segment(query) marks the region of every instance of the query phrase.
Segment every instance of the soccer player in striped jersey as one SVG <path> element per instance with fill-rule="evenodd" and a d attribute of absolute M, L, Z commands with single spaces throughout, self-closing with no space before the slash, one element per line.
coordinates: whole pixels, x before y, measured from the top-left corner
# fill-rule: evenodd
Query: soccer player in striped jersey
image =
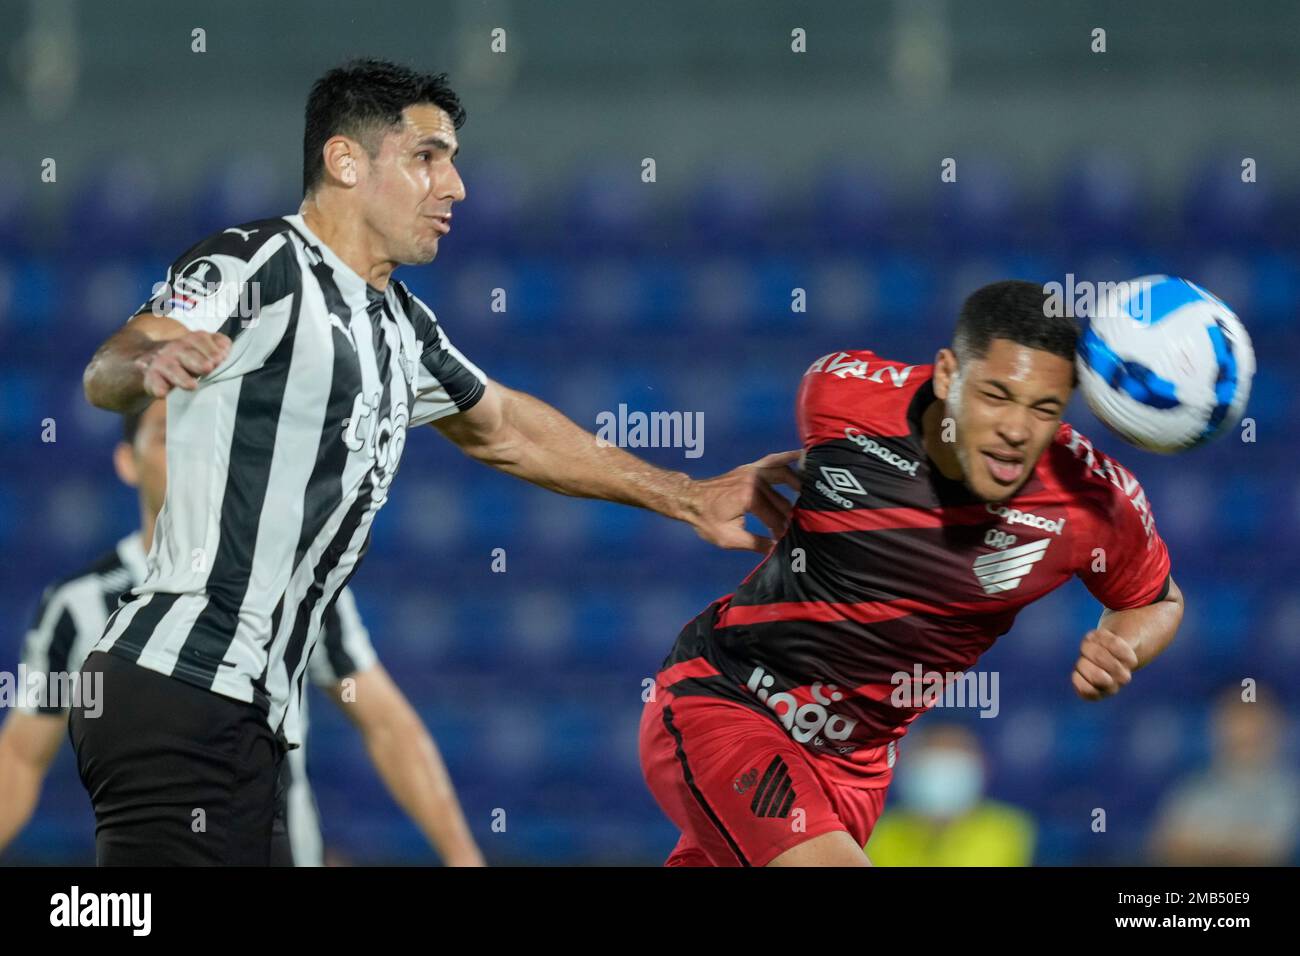
<path fill-rule="evenodd" d="M 82 571 L 47 587 L 22 650 L 23 672 L 41 696 L 29 702 L 24 698 L 0 728 L 0 853 L 17 836 L 35 808 L 46 772 L 68 730 L 67 701 L 51 700 L 49 676 L 76 672 L 104 629 L 104 623 L 126 592 L 147 578 L 147 558 L 166 485 L 165 402 L 155 401 L 142 413 L 124 415 L 124 436 L 114 452 L 114 465 L 121 480 L 138 489 L 141 526 Z M 447 865 L 482 865 L 482 856 L 470 833 L 435 742 L 377 658 L 350 588 L 344 588 L 325 616 L 321 638 L 308 666 L 309 677 L 355 724 L 392 796 L 409 814 Z M 279 814 L 275 825 L 272 861 L 278 865 L 321 866 L 324 851 L 315 799 L 308 782 L 305 748 L 292 749 L 282 765 Z M 306 739 L 308 716 L 304 699 L 301 730 Z"/>
<path fill-rule="evenodd" d="M 1079 696 L 1094 701 L 1115 693 L 1170 644 L 1181 620 L 1183 603 L 1147 499 L 1135 476 L 1060 419 L 1074 387 L 1076 328 L 1071 319 L 1050 316 L 1041 286 L 1004 281 L 979 289 L 964 302 L 951 348 L 940 349 L 933 365 L 909 364 L 864 351 L 838 352 L 813 361 L 799 388 L 795 412 L 804 448 L 803 487 L 786 534 L 734 593 L 717 600 L 685 627 L 665 662 L 641 717 L 640 757 L 648 787 L 683 834 L 667 865 L 861 865 L 909 724 L 947 692 L 970 689 L 969 671 L 1024 607 L 1077 575 L 1104 607 L 1098 625 L 1084 636 L 1070 681 Z"/>
<path fill-rule="evenodd" d="M 548 404 L 493 381 L 455 347 L 431 309 L 391 276 L 398 265 L 432 262 L 466 190 L 454 163 L 464 111 L 443 78 L 368 59 L 329 72 L 312 87 L 305 114 L 303 203 L 298 214 L 248 223 L 213 234 L 178 257 L 152 298 L 95 353 L 83 376 L 87 400 L 100 408 L 127 412 L 166 396 L 168 488 L 150 554 L 149 574 L 112 616 L 82 672 L 104 682 L 105 712 L 95 720 L 74 705 L 69 729 L 96 813 L 98 858 L 102 864 L 267 863 L 278 754 L 300 744 L 299 691 L 325 614 L 368 550 L 373 519 L 388 496 L 410 428 L 432 424 L 471 458 L 560 493 L 639 506 L 690 524 L 703 539 L 723 547 L 762 550 L 771 542 L 743 528 L 750 511 L 776 532 L 783 527 L 790 505 L 771 485 L 798 482 L 789 466 L 798 452 L 776 454 L 706 481 L 654 467 L 583 430 Z M 437 562 L 411 567 L 401 586 L 438 587 Z M 194 833 L 190 818 L 202 815 L 207 831 Z"/>

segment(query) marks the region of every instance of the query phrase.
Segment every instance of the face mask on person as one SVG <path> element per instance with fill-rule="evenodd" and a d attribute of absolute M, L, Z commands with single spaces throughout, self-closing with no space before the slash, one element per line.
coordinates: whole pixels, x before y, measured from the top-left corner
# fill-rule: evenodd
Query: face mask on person
<path fill-rule="evenodd" d="M 973 754 L 955 750 L 928 750 L 915 755 L 905 766 L 905 771 L 899 775 L 898 783 L 900 799 L 910 809 L 933 817 L 953 817 L 971 808 L 978 802 L 984 786 L 984 774 L 981 761 Z"/>

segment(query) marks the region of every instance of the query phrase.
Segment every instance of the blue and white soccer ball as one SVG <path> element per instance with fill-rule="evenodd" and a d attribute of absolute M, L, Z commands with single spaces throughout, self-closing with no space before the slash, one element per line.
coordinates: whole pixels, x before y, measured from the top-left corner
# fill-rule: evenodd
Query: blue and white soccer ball
<path fill-rule="evenodd" d="M 1189 280 L 1153 274 L 1115 285 L 1099 298 L 1081 334 L 1076 361 L 1081 391 L 1094 414 L 1108 427 L 1135 446 L 1155 452 L 1170 454 L 1200 445 L 1230 429 L 1240 420 L 1248 399 L 1256 364 L 1252 345 L 1244 326 L 1224 302 Z"/>

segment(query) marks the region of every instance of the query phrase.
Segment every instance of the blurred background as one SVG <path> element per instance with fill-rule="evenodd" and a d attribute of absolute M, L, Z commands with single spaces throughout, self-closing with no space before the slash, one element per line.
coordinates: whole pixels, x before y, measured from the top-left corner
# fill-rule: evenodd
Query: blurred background
<path fill-rule="evenodd" d="M 316 3 L 0 1 L 0 419 L 7 466 L 0 472 L 1 670 L 12 670 L 42 587 L 85 564 L 139 524 L 134 494 L 110 470 L 119 421 L 84 402 L 79 377 L 94 348 L 144 300 L 174 257 L 213 229 L 298 210 L 303 106 L 312 79 L 351 55 L 375 55 L 449 73 L 469 112 L 458 163 L 469 192 L 435 264 L 397 273 L 434 309 L 453 341 L 495 379 L 538 395 L 593 431 L 602 410 L 703 412 L 703 456 L 676 449 L 637 449 L 653 462 L 704 477 L 797 443 L 791 400 L 804 368 L 824 353 L 859 348 L 925 364 L 946 341 L 962 298 L 986 280 L 1119 280 L 1156 271 L 1189 277 L 1227 300 L 1250 329 L 1260 364 L 1248 410 L 1258 440 L 1226 439 L 1176 459 L 1136 452 L 1103 430 L 1077 398 L 1066 417 L 1142 479 L 1189 606 L 1180 636 L 1125 692 L 1099 705 L 1078 701 L 1068 683 L 1079 641 L 1100 610 L 1077 582 L 1029 608 L 980 665 L 1001 674 L 1001 714 L 933 713 L 934 738 L 904 741 L 900 777 L 909 754 L 942 751 L 888 797 L 890 861 L 1113 864 L 1213 858 L 1189 833 L 1216 820 L 1230 846 L 1268 846 L 1278 862 L 1296 862 L 1297 710 L 1287 691 L 1300 677 L 1300 493 L 1294 453 L 1300 325 L 1299 7 L 1290 3 L 966 3 L 926 0 L 832 3 L 375 2 L 343 8 Z M 413 438 L 353 590 L 380 656 L 436 735 L 489 863 L 661 863 L 677 838 L 640 779 L 636 741 L 642 690 L 687 620 L 749 572 L 758 556 L 710 550 L 687 527 L 623 507 L 561 498 L 474 464 L 431 431 Z M 423 864 L 436 858 L 381 786 L 351 725 L 314 690 L 309 764 L 334 861 Z M 32 823 L 3 859 L 14 864 L 93 861 L 93 816 L 65 746 Z M 1274 688 L 1273 707 L 1245 719 L 1220 696 L 1249 677 Z M 492 573 L 492 549 L 506 549 L 508 572 Z M 943 160 L 956 159 L 957 181 L 940 182 Z"/>

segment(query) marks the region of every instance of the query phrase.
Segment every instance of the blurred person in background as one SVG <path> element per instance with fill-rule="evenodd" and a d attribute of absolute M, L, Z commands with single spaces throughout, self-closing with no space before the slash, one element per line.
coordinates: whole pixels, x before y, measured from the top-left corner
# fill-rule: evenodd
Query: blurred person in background
<path fill-rule="evenodd" d="M 1033 817 L 1019 808 L 984 797 L 988 763 L 975 735 L 957 724 L 943 724 L 928 729 L 900 768 L 897 784 L 901 806 L 884 813 L 865 848 L 873 864 L 886 866 L 1029 866 L 1032 862 L 1037 830 Z"/>
<path fill-rule="evenodd" d="M 1157 810 L 1148 849 L 1152 863 L 1181 866 L 1253 866 L 1286 865 L 1293 862 L 1300 825 L 1300 776 L 1281 761 L 1279 752 L 1287 717 L 1268 690 L 1260 687 L 1256 701 L 1243 701 L 1241 687 L 1230 687 L 1217 699 L 1211 716 L 1212 760 L 1209 767 L 1175 785 Z"/>
<path fill-rule="evenodd" d="M 393 798 L 403 807 L 447 865 L 483 865 L 436 744 L 415 711 L 378 660 L 350 589 L 344 588 L 326 615 L 323 637 L 307 668 L 311 680 L 338 705 L 363 736 L 370 757 Z M 121 481 L 137 489 L 142 526 L 84 569 L 51 585 L 44 592 L 21 656 L 28 677 L 77 672 L 122 594 L 145 579 L 148 554 L 166 489 L 166 403 L 155 400 L 145 411 L 124 416 L 123 437 L 114 450 L 114 467 Z M 36 806 L 47 771 L 69 729 L 66 703 L 45 697 L 34 706 L 16 710 L 0 727 L 0 853 L 22 831 Z M 279 865 L 322 866 L 324 855 L 315 799 L 308 782 L 305 749 L 299 746 L 282 765 L 278 813 L 274 829 L 273 863 Z M 303 721 L 305 734 L 308 717 L 304 698 Z"/>

